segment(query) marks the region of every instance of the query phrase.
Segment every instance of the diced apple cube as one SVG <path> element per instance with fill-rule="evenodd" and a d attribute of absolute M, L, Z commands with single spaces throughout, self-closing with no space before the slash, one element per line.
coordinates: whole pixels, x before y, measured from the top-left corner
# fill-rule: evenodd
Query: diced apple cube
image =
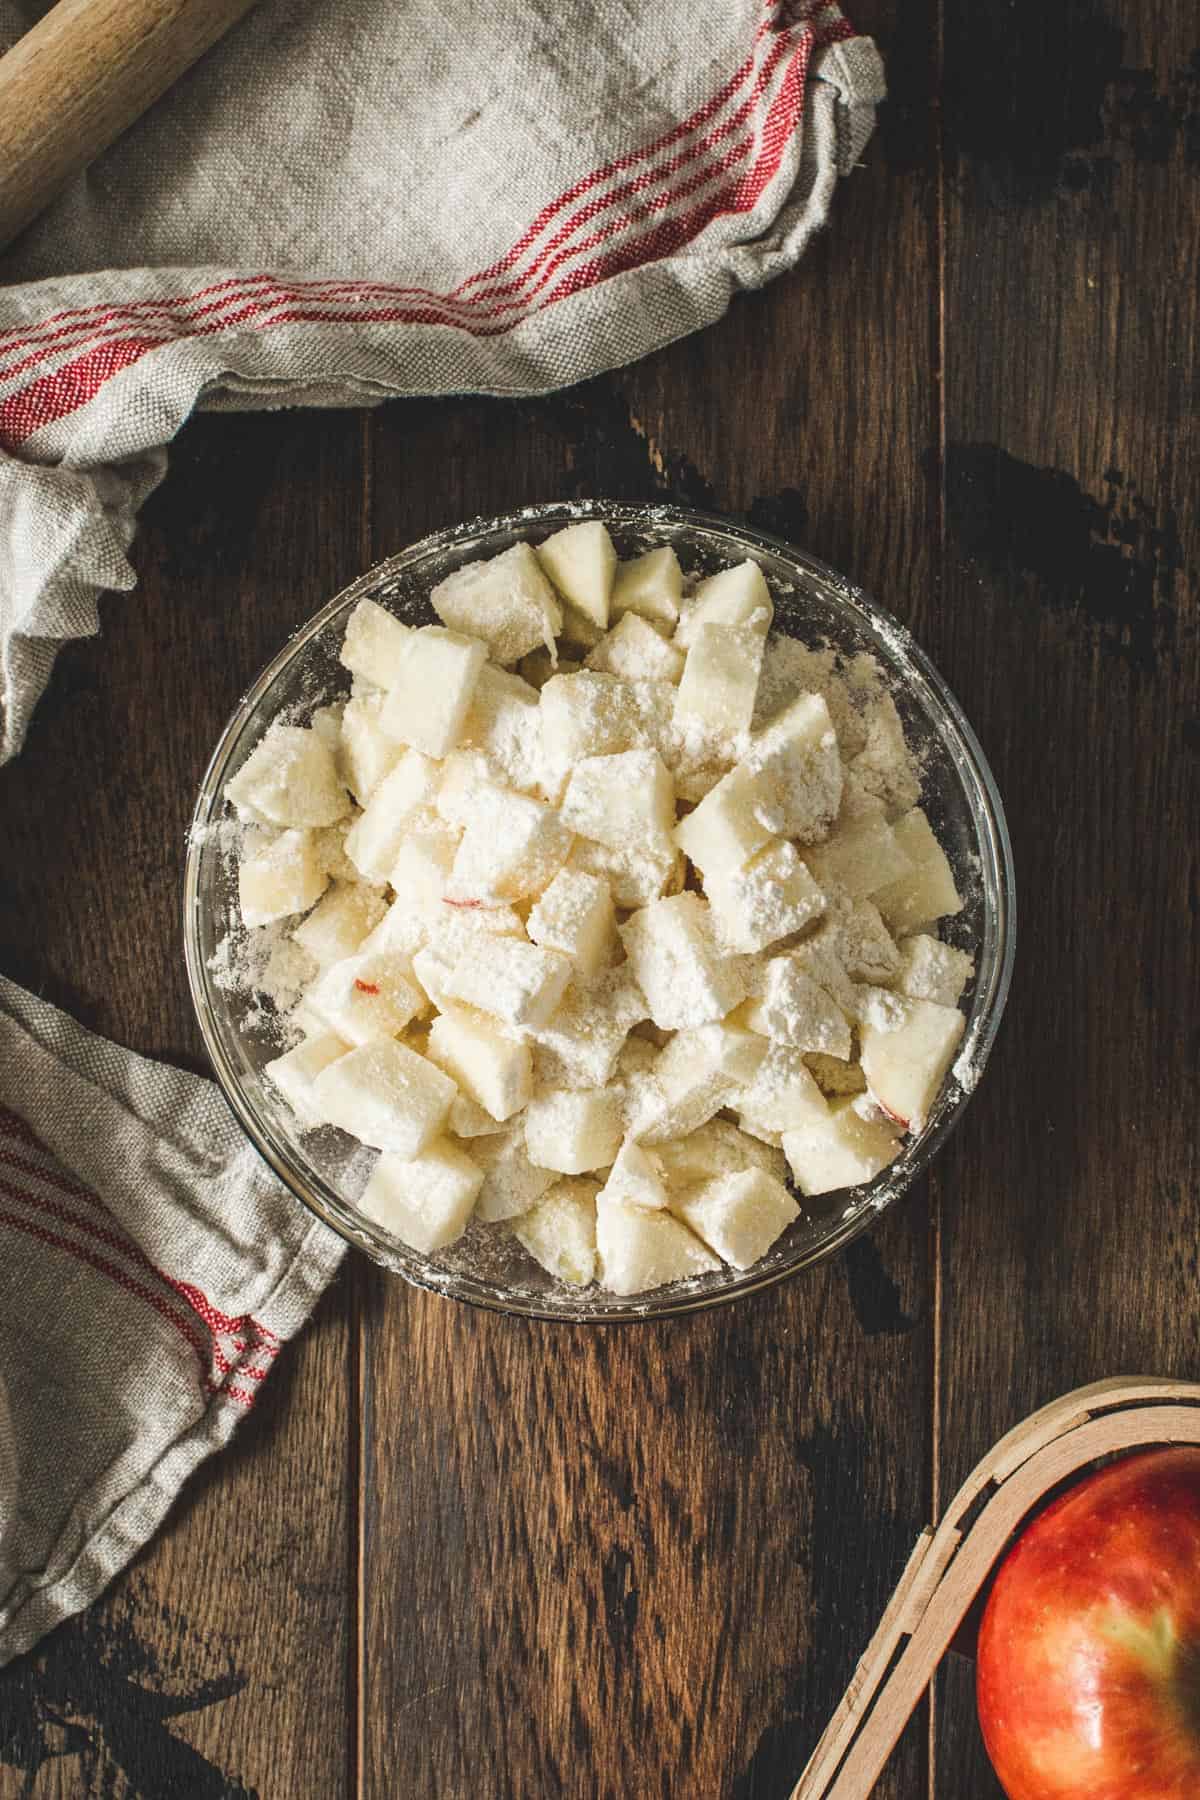
<path fill-rule="evenodd" d="M 600 521 L 585 521 L 560 529 L 536 547 L 536 553 L 543 569 L 564 599 L 602 630 L 607 629 L 611 596 L 617 564 L 616 552 L 606 527 Z"/>
<path fill-rule="evenodd" d="M 689 892 L 652 902 L 633 914 L 618 930 L 655 1024 L 665 1029 L 694 1026 L 723 1018 L 745 995 L 744 982 L 738 969 L 719 951 L 714 938 L 709 908 L 699 896 Z"/>
<path fill-rule="evenodd" d="M 615 1071 L 613 1090 L 620 1107 L 625 1134 L 640 1142 L 646 1133 L 662 1125 L 667 1116 L 666 1097 L 654 1071 L 658 1052 L 653 1052 L 649 1066 L 643 1066 L 640 1059 L 630 1064 L 625 1059 L 640 1046 L 653 1049 L 643 1041 L 630 1037 L 622 1048 Z"/>
<path fill-rule="evenodd" d="M 524 792 L 535 792 L 540 785 L 542 765 L 540 701 L 538 691 L 516 674 L 487 665 L 483 666 L 462 732 L 462 741 L 482 753 L 493 780 Z"/>
<path fill-rule="evenodd" d="M 495 773 L 482 750 L 465 747 L 450 753 L 439 765 L 440 779 L 433 805 L 440 819 L 455 830 L 462 832 L 483 801 L 488 790 L 497 784 Z"/>
<path fill-rule="evenodd" d="M 449 999 L 492 1014 L 511 1026 L 537 1026 L 549 1021 L 560 1001 L 573 969 L 569 959 L 557 952 L 511 938 L 482 939 L 460 956 L 443 988 Z"/>
<path fill-rule="evenodd" d="M 727 1119 L 715 1117 L 685 1136 L 659 1144 L 655 1151 L 669 1189 L 676 1192 L 730 1173 L 759 1168 L 779 1180 L 787 1180 L 787 1162 L 780 1149 L 758 1140 Z"/>
<path fill-rule="evenodd" d="M 854 1110 L 852 1100 L 848 1097 L 827 1105 L 825 1115 L 815 1114 L 805 1126 L 783 1132 L 783 1146 L 797 1186 L 803 1194 L 811 1196 L 867 1184 L 897 1157 L 901 1142 L 893 1126 L 866 1121 Z"/>
<path fill-rule="evenodd" d="M 846 1017 L 833 998 L 811 977 L 794 957 L 786 954 L 767 959 L 756 977 L 757 994 L 740 1010 L 739 1016 L 748 1027 L 778 1044 L 789 1045 L 800 1051 L 815 1051 L 840 1057 L 850 1056 L 851 1032 Z"/>
<path fill-rule="evenodd" d="M 678 683 L 684 667 L 684 652 L 668 642 L 646 619 L 631 611 L 623 614 L 614 626 L 587 655 L 584 665 L 590 669 L 611 674 L 626 680 L 653 680 L 674 685 Z"/>
<path fill-rule="evenodd" d="M 397 899 L 388 908 L 381 919 L 359 946 L 362 953 L 394 953 L 410 959 L 431 940 L 437 921 L 427 908 L 414 905 L 407 899 Z"/>
<path fill-rule="evenodd" d="M 460 1091 L 451 1105 L 447 1118 L 447 1129 L 454 1137 L 471 1140 L 484 1136 L 490 1137 L 496 1133 L 496 1121 L 468 1095 Z"/>
<path fill-rule="evenodd" d="M 426 1058 L 393 1039 L 381 1039 L 357 1047 L 328 1065 L 313 1081 L 313 1103 L 325 1119 L 367 1145 L 406 1158 L 416 1157 L 441 1130 L 456 1090 L 455 1083 Z"/>
<path fill-rule="evenodd" d="M 493 786 L 473 810 L 456 854 L 446 897 L 459 902 L 477 902 L 486 906 L 540 896 L 565 861 L 571 849 L 572 834 L 554 809 L 538 800 Z"/>
<path fill-rule="evenodd" d="M 801 1052 L 788 1045 L 772 1043 L 751 1082 L 738 1097 L 737 1103 L 742 1129 L 777 1133 L 802 1128 L 815 1117 L 823 1118 L 826 1110 L 824 1097 Z"/>
<path fill-rule="evenodd" d="M 705 887 L 718 937 L 728 948 L 743 952 L 759 951 L 783 937 L 800 930 L 820 916 L 825 904 L 823 894 L 789 840 L 777 839 L 766 846 L 740 868 L 722 871 L 705 879 Z"/>
<path fill-rule="evenodd" d="M 323 1031 L 309 1037 L 289 1051 L 264 1066 L 263 1073 L 281 1094 L 302 1126 L 315 1126 L 325 1122 L 323 1115 L 313 1099 L 312 1084 L 316 1077 L 335 1060 L 347 1053 L 349 1046 L 332 1032 Z"/>
<path fill-rule="evenodd" d="M 531 1256 L 554 1278 L 570 1286 L 585 1287 L 594 1280 L 596 1267 L 596 1191 L 595 1183 L 575 1178 L 557 1181 L 533 1207 L 517 1219 L 512 1226 L 513 1234 Z"/>
<path fill-rule="evenodd" d="M 770 841 L 772 834 L 755 815 L 755 778 L 745 766 L 738 766 L 722 777 L 691 812 L 678 823 L 674 839 L 697 867 L 706 874 L 739 867 Z"/>
<path fill-rule="evenodd" d="M 561 868 L 531 910 L 527 923 L 528 936 L 537 944 L 570 957 L 580 977 L 586 981 L 613 957 L 617 944 L 614 910 L 610 885 L 604 878 L 569 867 Z"/>
<path fill-rule="evenodd" d="M 329 966 L 304 996 L 306 1007 L 325 1021 L 329 1028 L 349 1044 L 359 1045 L 397 1035 L 423 1008 L 423 996 L 411 978 L 411 965 L 398 955 L 385 953 L 357 953 Z"/>
<path fill-rule="evenodd" d="M 630 1295 L 721 1269 L 720 1261 L 689 1229 L 668 1212 L 601 1197 L 596 1206 L 596 1238 L 601 1285 L 617 1295 Z"/>
<path fill-rule="evenodd" d="M 824 838 L 838 813 L 843 791 L 843 772 L 833 723 L 825 700 L 818 694 L 804 694 L 792 703 L 753 740 L 747 764 L 754 776 L 755 813 L 761 823 L 775 833 L 808 843 Z"/>
<path fill-rule="evenodd" d="M 483 1172 L 467 1153 L 444 1138 L 437 1138 L 412 1160 L 385 1153 L 379 1158 L 359 1202 L 360 1211 L 406 1245 L 428 1255 L 450 1245 L 463 1235 L 483 1179 Z"/>
<path fill-rule="evenodd" d="M 557 801 L 573 768 L 585 757 L 609 754 L 627 749 L 644 742 L 644 732 L 639 717 L 637 699 L 630 685 L 614 676 L 583 670 L 575 674 L 553 676 L 541 689 L 540 702 L 544 792 Z"/>
<path fill-rule="evenodd" d="M 478 640 L 432 625 L 410 631 L 401 662 L 381 714 L 382 727 L 391 737 L 436 759 L 444 756 L 458 743 L 486 655 L 486 646 Z"/>
<path fill-rule="evenodd" d="M 869 1091 L 881 1107 L 906 1130 L 921 1131 L 963 1034 L 965 1020 L 957 1008 L 942 1006 L 928 1000 L 900 1000 L 900 1022 L 884 1029 L 865 1021 L 861 1028 L 861 1063 Z"/>
<path fill-rule="evenodd" d="M 575 838 L 568 865 L 573 870 L 595 876 L 607 882 L 616 906 L 629 909 L 641 907 L 669 892 L 677 891 L 683 886 L 683 858 L 674 851 L 668 856 L 644 846 L 630 845 L 615 849 L 588 838 Z"/>
<path fill-rule="evenodd" d="M 711 731 L 731 737 L 750 728 L 766 637 L 749 625 L 701 624 L 692 637 L 672 716 L 677 727 L 685 728 L 694 721 Z"/>
<path fill-rule="evenodd" d="M 535 1166 L 529 1159 L 525 1147 L 523 1122 L 519 1121 L 504 1133 L 473 1139 L 471 1156 L 484 1170 L 484 1179 L 476 1204 L 476 1215 L 486 1223 L 497 1223 L 525 1215 L 558 1179 L 555 1172 Z"/>
<path fill-rule="evenodd" d="M 868 900 L 858 900 L 850 903 L 837 914 L 843 964 L 852 980 L 886 985 L 895 979 L 900 969 L 900 954 L 876 906 Z"/>
<path fill-rule="evenodd" d="M 664 1208 L 668 1202 L 668 1193 L 660 1162 L 656 1154 L 627 1138 L 618 1153 L 601 1192 L 609 1199 L 651 1208 Z"/>
<path fill-rule="evenodd" d="M 363 600 L 356 606 L 347 623 L 339 660 L 354 674 L 382 689 L 390 688 L 397 678 L 411 631 L 383 607 L 370 600 Z"/>
<path fill-rule="evenodd" d="M 872 889 L 871 896 L 895 936 L 905 935 L 925 923 L 956 914 L 963 908 L 948 861 L 922 809 L 915 807 L 901 818 L 894 827 L 895 842 L 911 864 L 905 871 Z"/>
<path fill-rule="evenodd" d="M 447 628 L 485 641 L 495 662 L 510 665 L 540 644 L 552 652 L 557 635 L 563 626 L 559 602 L 530 544 L 520 541 L 495 557 L 463 566 L 432 589 L 431 606 Z"/>
<path fill-rule="evenodd" d="M 804 859 L 818 881 L 844 887 L 853 900 L 865 900 L 879 889 L 912 872 L 912 862 L 883 814 L 865 814 L 855 819 L 844 819 L 822 844 L 813 844 L 804 850 Z"/>
<path fill-rule="evenodd" d="M 660 1053 L 654 1068 L 663 1108 L 658 1116 L 645 1122 L 638 1135 L 645 1143 L 666 1143 L 696 1130 L 750 1085 L 767 1050 L 767 1041 L 753 1033 L 727 1023 L 711 1023 L 676 1032 Z"/>
<path fill-rule="evenodd" d="M 881 813 L 869 813 L 860 817 L 844 819 L 837 825 L 824 843 L 807 847 L 803 858 L 819 884 L 840 885 L 854 899 L 874 897 L 878 905 L 877 890 L 911 872 L 911 860 L 898 840 L 897 835 Z"/>
<path fill-rule="evenodd" d="M 412 816 L 391 868 L 389 880 L 399 899 L 405 899 L 414 907 L 437 908 L 449 891 L 452 871 L 456 868 L 460 840 L 458 834 L 442 822 L 431 809 Z"/>
<path fill-rule="evenodd" d="M 309 720 L 309 727 L 324 742 L 334 755 L 336 764 L 339 760 L 342 746 L 342 728 L 346 702 L 334 702 L 316 709 Z"/>
<path fill-rule="evenodd" d="M 528 1035 L 536 1046 L 534 1053 L 535 1077 L 540 1084 L 573 1089 L 600 1087 L 610 1080 L 629 1029 L 646 1016 L 646 1002 L 627 962 L 600 975 L 585 986 L 576 982 L 569 985 L 550 1023 L 529 1029 Z"/>
<path fill-rule="evenodd" d="M 867 984 L 858 984 L 855 988 L 855 1008 L 854 1015 L 860 1027 L 870 1027 L 877 1032 L 888 1033 L 898 1029 L 905 1019 L 908 1002 L 903 996 L 884 988 Z"/>
<path fill-rule="evenodd" d="M 565 1174 L 580 1174 L 612 1164 L 622 1141 L 622 1124 L 614 1097 L 603 1089 L 586 1090 L 550 1090 L 529 1101 L 525 1114 L 526 1149 L 532 1163 Z"/>
<path fill-rule="evenodd" d="M 786 1228 L 800 1216 L 800 1209 L 784 1185 L 760 1169 L 725 1175 L 680 1194 L 672 1202 L 672 1209 L 695 1234 L 729 1264 L 740 1270 L 748 1269 L 761 1258 Z"/>
<path fill-rule="evenodd" d="M 764 640 L 769 631 L 774 609 L 769 589 L 761 570 L 753 561 L 747 560 L 699 582 L 690 602 L 684 605 L 676 633 L 676 642 L 686 650 L 694 643 L 700 629 L 706 625 L 752 626 Z"/>
<path fill-rule="evenodd" d="M 384 700 L 382 691 L 352 699 L 346 703 L 341 724 L 339 763 L 340 772 L 355 799 L 365 807 L 376 788 L 403 755 L 402 747 L 383 731 L 380 721 Z"/>
<path fill-rule="evenodd" d="M 674 549 L 668 545 L 653 549 L 629 561 L 617 564 L 609 610 L 614 619 L 629 613 L 671 627 L 678 620 L 683 583 L 682 572 Z"/>
<path fill-rule="evenodd" d="M 827 912 L 813 930 L 788 951 L 802 969 L 835 1000 L 842 1011 L 852 1018 L 857 1017 L 858 989 L 850 977 L 843 961 L 842 914 Z"/>
<path fill-rule="evenodd" d="M 675 801 L 673 781 L 658 753 L 651 749 L 637 749 L 608 755 L 589 757 L 577 764 L 569 778 L 561 808 L 563 822 L 575 833 L 619 850 L 628 845 L 642 845 L 655 854 L 670 858 L 674 851 Z"/>
<path fill-rule="evenodd" d="M 350 799 L 338 776 L 334 755 L 322 737 L 311 729 L 275 723 L 226 786 L 225 796 L 244 818 L 285 828 L 312 828 L 333 825 L 350 810 Z"/>
<path fill-rule="evenodd" d="M 324 892 L 329 881 L 316 856 L 312 831 L 290 829 L 257 848 L 241 862 L 238 870 L 240 907 L 243 921 L 247 927 L 259 926 L 308 909 Z"/>
<path fill-rule="evenodd" d="M 424 946 L 415 952 L 412 958 L 412 974 L 428 1001 L 441 1012 L 454 1003 L 447 987 L 458 959 L 453 955 L 447 956 L 443 950 L 431 943 Z"/>
<path fill-rule="evenodd" d="M 293 938 L 323 968 L 353 954 L 382 919 L 387 910 L 387 903 L 378 891 L 362 883 L 339 881 L 321 898 L 311 913 L 292 933 Z"/>
<path fill-rule="evenodd" d="M 501 1123 L 526 1106 L 532 1090 L 532 1059 L 528 1045 L 502 1036 L 494 1021 L 485 1015 L 458 1008 L 440 1014 L 431 1024 L 428 1057 L 496 1120 Z"/>
<path fill-rule="evenodd" d="M 956 1006 L 967 982 L 974 973 L 974 960 L 969 954 L 925 934 L 918 934 L 904 940 L 899 947 L 900 965 L 897 985 L 901 993 L 915 999 L 925 999 L 947 1007 Z"/>
<path fill-rule="evenodd" d="M 444 899 L 439 907 L 431 911 L 428 941 L 452 962 L 483 939 L 494 937 L 525 939 L 525 929 L 519 914 L 511 907 L 505 905 L 490 907 L 455 902 Z"/>
<path fill-rule="evenodd" d="M 411 750 L 402 754 L 393 768 L 381 779 L 364 810 L 347 834 L 345 849 L 348 858 L 365 880 L 384 884 L 389 878 L 396 858 L 418 812 L 431 804 L 437 793 L 440 773 L 435 763 L 419 751 Z"/>

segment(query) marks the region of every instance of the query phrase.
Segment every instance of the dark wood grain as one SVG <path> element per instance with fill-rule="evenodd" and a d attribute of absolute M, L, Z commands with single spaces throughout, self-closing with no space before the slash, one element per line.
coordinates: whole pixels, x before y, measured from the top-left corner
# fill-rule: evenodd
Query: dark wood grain
<path fill-rule="evenodd" d="M 1197 901 L 1196 824 L 1200 816 L 1200 647 L 1196 601 L 1200 546 L 1198 398 L 1196 19 L 1192 9 L 1156 0 L 1034 9 L 954 0 L 946 8 L 946 553 L 944 598 L 927 636 L 992 756 L 1013 827 L 1022 917 L 1016 978 L 1004 1035 L 970 1123 L 942 1160 L 943 1469 L 947 1493 L 992 1440 L 1036 1406 L 1083 1381 L 1129 1373 L 1196 1376 L 1200 1350 L 1195 1308 L 1200 1199 L 1196 1157 Z M 937 1792 L 999 1796 L 978 1741 L 968 1668 L 946 1672 Z"/>
<path fill-rule="evenodd" d="M 111 1037 L 149 1053 L 203 1067 L 184 974 L 179 925 L 182 846 L 193 798 L 213 741 L 241 691 L 286 634 L 363 564 L 361 426 L 356 416 L 319 415 L 201 420 L 183 435 L 168 482 L 147 508 L 138 550 L 139 588 L 103 604 L 103 636 L 65 651 L 21 757 L 0 774 L 6 852 L 0 872 L 0 967 Z M 354 1597 L 348 1298 L 344 1281 L 327 1296 L 313 1325 L 287 1354 L 231 1448 L 201 1471 L 154 1542 L 99 1605 L 0 1676 L 0 1795 L 42 1800 L 119 1793 L 131 1800 L 200 1800 L 242 1794 L 337 1796 L 348 1791 Z"/>

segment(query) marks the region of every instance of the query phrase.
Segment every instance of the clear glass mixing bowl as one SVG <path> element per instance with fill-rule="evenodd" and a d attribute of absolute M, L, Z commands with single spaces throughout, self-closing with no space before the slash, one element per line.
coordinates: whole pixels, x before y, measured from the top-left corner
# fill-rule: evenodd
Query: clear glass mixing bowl
<path fill-rule="evenodd" d="M 606 1321 L 652 1318 L 714 1305 L 768 1286 L 828 1256 L 862 1232 L 919 1177 L 962 1113 L 987 1061 L 1005 1004 L 1014 953 L 1015 921 L 1012 854 L 1001 802 L 980 746 L 953 696 L 905 628 L 858 589 L 819 561 L 761 532 L 672 506 L 632 506 L 598 502 L 540 506 L 497 520 L 471 522 L 432 536 L 376 566 L 333 599 L 291 638 L 240 701 L 216 747 L 197 798 L 186 863 L 184 903 L 185 950 L 191 992 L 215 1074 L 236 1116 L 266 1161 L 307 1207 L 374 1260 L 420 1286 L 485 1307 L 547 1319 Z M 279 714 L 301 720 L 319 706 L 345 696 L 350 681 L 337 656 L 347 616 L 363 597 L 375 600 L 412 624 L 433 621 L 429 590 L 461 563 L 499 553 L 520 538 L 535 540 L 584 517 L 603 517 L 623 557 L 670 542 L 687 572 L 707 573 L 753 555 L 770 583 L 776 607 L 774 629 L 810 644 L 825 643 L 848 656 L 867 651 L 881 664 L 923 770 L 922 802 L 948 855 L 965 905 L 943 933 L 973 954 L 977 970 L 963 1000 L 968 1016 L 961 1052 L 924 1128 L 889 1169 L 868 1186 L 802 1202 L 802 1216 L 748 1273 L 729 1269 L 632 1298 L 564 1288 L 543 1272 L 502 1228 L 473 1224 L 459 1244 L 430 1257 L 399 1244 L 355 1208 L 373 1156 L 332 1126 L 303 1132 L 261 1071 L 281 1047 L 270 1003 L 219 984 L 212 964 L 238 915 L 236 870 L 220 829 L 225 785 Z"/>

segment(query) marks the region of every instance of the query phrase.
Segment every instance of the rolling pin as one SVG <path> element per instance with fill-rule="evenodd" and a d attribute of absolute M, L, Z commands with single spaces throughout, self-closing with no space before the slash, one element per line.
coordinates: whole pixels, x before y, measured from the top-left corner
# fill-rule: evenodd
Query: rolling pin
<path fill-rule="evenodd" d="M 253 4 L 255 0 L 61 0 L 0 59 L 0 251 L 55 197 L 62 187 L 120 135 Z"/>

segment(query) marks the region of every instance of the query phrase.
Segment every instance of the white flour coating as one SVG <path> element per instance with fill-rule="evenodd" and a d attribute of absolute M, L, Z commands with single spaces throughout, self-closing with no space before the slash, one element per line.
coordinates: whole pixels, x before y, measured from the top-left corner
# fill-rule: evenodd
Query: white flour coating
<path fill-rule="evenodd" d="M 674 689 L 666 680 L 623 680 L 620 684 L 632 723 L 630 735 L 589 753 L 586 742 L 611 722 L 613 689 L 592 688 L 577 720 L 584 753 L 611 755 L 626 742 L 653 745 L 674 777 L 685 811 L 703 799 L 727 771 L 751 761 L 752 736 L 804 693 L 821 693 L 828 707 L 854 808 L 876 805 L 894 819 L 917 800 L 923 784 L 919 758 L 909 749 L 891 694 L 894 679 L 866 651 L 847 658 L 829 643 L 808 644 L 776 631 L 766 645 L 750 732 L 724 736 L 693 717 L 680 726 L 671 717 Z M 279 1048 L 294 1041 L 298 1028 L 288 1015 L 311 986 L 319 966 L 289 935 L 298 921 L 294 915 L 249 931 L 236 922 L 220 938 L 209 965 L 215 987 L 243 1002 L 240 1016 L 244 1030 Z M 626 1120 L 681 1103 L 680 1118 L 696 1118 L 694 1097 L 664 1099 L 652 1068 L 622 1070 L 621 1031 L 590 1062 L 583 1049 L 589 1032 L 586 984 L 571 984 L 562 1020 L 534 1033 L 535 1068 L 569 1092 L 605 1068 Z M 532 756 L 523 718 L 540 714 L 536 689 L 512 675 L 494 670 L 494 686 L 463 743 L 478 746 L 489 778 L 529 797 L 539 792 L 539 758 Z M 260 788 L 272 807 L 294 768 L 321 869 L 340 882 L 359 882 L 361 874 L 346 854 L 345 839 L 362 808 L 346 806 L 341 819 L 321 824 L 320 814 L 334 809 L 325 783 L 299 741 L 284 737 L 283 754 L 263 775 Z M 458 1274 L 529 1292 L 510 1234 L 485 1216 L 436 1251 L 422 1278 L 450 1287 Z M 636 891 L 618 898 L 619 918 L 654 900 L 637 885 L 656 878 L 643 845 L 591 843 L 571 863 L 607 875 L 619 870 Z M 292 704 L 267 736 L 277 741 L 280 722 L 295 730 L 309 720 L 315 737 L 336 757 L 342 724 L 342 702 L 325 703 L 328 690 Z M 262 835 L 262 827 L 226 817 L 199 835 L 216 846 L 231 876 Z M 857 1024 L 888 1035 L 906 1026 L 908 1004 L 884 988 L 865 998 Z M 484 838 L 506 833 L 511 810 L 489 785 L 471 797 L 471 810 Z M 531 853 L 539 864 L 526 884 L 525 907 L 542 892 L 562 858 L 554 836 Z M 873 1207 L 883 1206 L 906 1177 L 907 1151 L 890 1176 L 881 1176 L 862 1197 Z M 949 1078 L 968 1093 L 978 1075 L 967 1042 Z M 429 1046 L 427 1027 L 415 1023 L 402 1037 L 422 1052 Z M 485 895 L 485 903 L 522 896 L 519 882 Z M 447 828 L 432 815 L 417 831 L 445 835 Z M 705 890 L 704 872 L 691 867 L 687 879 L 698 894 Z M 878 1130 L 886 1114 L 874 1105 L 861 1115 Z M 468 1156 L 490 1140 L 467 1136 L 461 1144 Z M 795 1029 L 802 1014 L 784 1009 L 777 1015 Z M 833 1098 L 851 1086 L 835 1078 L 825 1092 Z M 360 1147 L 356 1157 L 364 1172 L 375 1156 Z M 790 953 L 788 938 L 759 954 Z M 693 994 L 685 963 L 676 978 Z M 896 648 L 907 648 L 908 635 L 897 629 Z M 667 878 L 659 893 L 677 891 L 678 882 Z M 735 1126 L 736 1103 L 727 1128 L 747 1143 Z M 606 1178 L 603 1166 L 594 1173 L 593 1189 Z M 368 691 L 363 676 L 355 674 L 356 690 Z M 451 864 L 458 831 L 450 832 Z M 442 957 L 431 968 L 453 966 Z M 978 858 L 969 873 L 978 882 Z"/>

